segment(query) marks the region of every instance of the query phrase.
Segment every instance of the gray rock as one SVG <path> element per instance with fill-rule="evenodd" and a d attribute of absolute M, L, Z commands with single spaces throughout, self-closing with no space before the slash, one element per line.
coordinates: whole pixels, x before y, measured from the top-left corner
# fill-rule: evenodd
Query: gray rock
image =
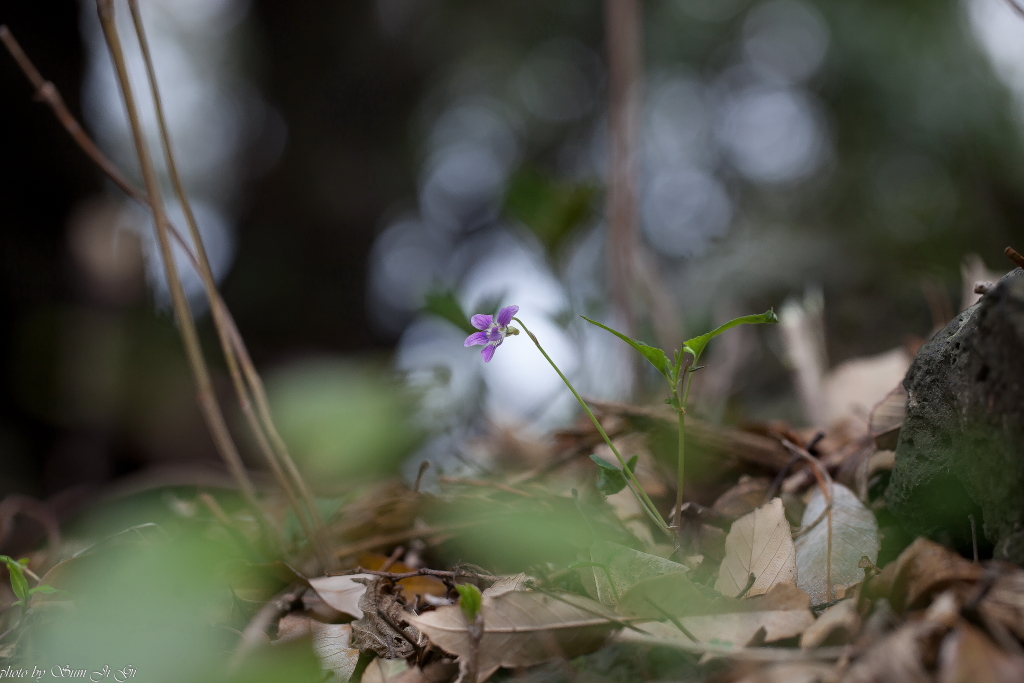
<path fill-rule="evenodd" d="M 996 287 L 960 315 L 922 347 L 903 381 L 908 392 L 907 413 L 896 449 L 896 459 L 886 497 L 888 508 L 909 531 L 962 547 L 971 545 L 969 514 L 981 519 L 984 535 L 1004 558 L 1024 563 L 1019 532 L 1024 531 L 1024 271 L 1018 268 L 1004 276 Z"/>

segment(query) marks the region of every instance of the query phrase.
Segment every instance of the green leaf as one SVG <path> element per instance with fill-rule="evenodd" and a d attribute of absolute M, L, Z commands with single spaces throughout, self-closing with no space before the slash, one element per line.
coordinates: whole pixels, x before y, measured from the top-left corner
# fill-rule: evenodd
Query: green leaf
<path fill-rule="evenodd" d="M 425 296 L 424 310 L 448 321 L 468 334 L 477 331 L 473 326 L 457 300 L 453 292 L 449 291 L 440 291 L 428 292 Z"/>
<path fill-rule="evenodd" d="M 504 201 L 504 212 L 512 218 L 519 221 L 529 228 L 543 244 L 550 254 L 555 254 L 577 228 L 589 221 L 592 214 L 597 193 L 596 186 L 556 180 L 534 170 L 522 170 L 514 175 L 509 182 Z"/>
<path fill-rule="evenodd" d="M 6 564 L 8 571 L 13 592 L 19 600 L 26 600 L 29 595 L 29 587 L 23 571 L 23 567 L 21 563 L 7 556 L 0 556 L 0 561 Z"/>
<path fill-rule="evenodd" d="M 29 590 L 28 593 L 30 595 L 37 593 L 48 594 L 52 594 L 58 592 L 58 589 L 48 585 L 42 584 Z"/>
<path fill-rule="evenodd" d="M 664 376 L 671 381 L 671 370 L 669 361 L 665 353 L 660 349 L 632 339 L 625 335 L 600 323 L 585 317 L 581 316 L 586 321 L 611 333 L 627 343 L 637 351 L 653 365 Z"/>
<path fill-rule="evenodd" d="M 747 324 L 778 323 L 779 321 L 773 310 L 769 309 L 766 313 L 743 316 L 732 320 L 705 334 L 691 339 L 684 342 L 684 349 L 693 355 L 695 361 L 699 358 L 705 347 L 712 338 L 722 333 L 731 328 L 741 324 Z"/>
<path fill-rule="evenodd" d="M 627 484 L 626 478 L 622 470 L 618 467 L 610 463 L 595 455 L 589 457 L 596 463 L 599 468 L 599 476 L 596 486 L 599 491 L 605 495 L 610 495 L 620 492 Z M 639 457 L 635 455 L 626 463 L 630 473 L 634 472 Z"/>
<path fill-rule="evenodd" d="M 456 589 L 460 596 L 459 606 L 464 615 L 469 623 L 473 624 L 480 610 L 482 603 L 482 594 L 474 584 L 456 584 Z"/>

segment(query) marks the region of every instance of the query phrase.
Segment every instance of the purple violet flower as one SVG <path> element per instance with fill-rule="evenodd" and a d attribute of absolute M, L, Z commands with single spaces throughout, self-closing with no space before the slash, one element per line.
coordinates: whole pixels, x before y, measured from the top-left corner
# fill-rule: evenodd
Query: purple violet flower
<path fill-rule="evenodd" d="M 496 317 L 484 314 L 477 314 L 472 316 L 471 321 L 472 325 L 480 331 L 469 335 L 464 343 L 465 347 L 480 345 L 484 346 L 481 353 L 485 363 L 491 360 L 497 347 L 501 344 L 507 335 L 516 335 L 519 331 L 515 328 L 508 328 L 509 324 L 520 308 L 514 304 L 500 309 Z"/>

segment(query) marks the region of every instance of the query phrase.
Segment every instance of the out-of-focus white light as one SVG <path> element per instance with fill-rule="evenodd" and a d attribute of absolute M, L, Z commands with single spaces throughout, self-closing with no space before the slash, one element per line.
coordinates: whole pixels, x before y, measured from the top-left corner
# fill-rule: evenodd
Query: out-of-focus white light
<path fill-rule="evenodd" d="M 390 225 L 377 239 L 371 251 L 369 262 L 370 280 L 368 309 L 377 324 L 386 332 L 396 334 L 401 331 L 412 313 L 423 305 L 423 297 L 433 282 L 448 246 L 446 237 L 414 218 L 403 218 Z"/>
<path fill-rule="evenodd" d="M 645 235 L 654 248 L 666 255 L 678 257 L 690 257 L 702 254 L 713 239 L 724 235 L 731 221 L 732 213 L 731 203 L 722 185 L 705 172 L 692 169 L 678 168 L 657 173 L 649 182 L 642 203 L 642 227 Z"/>
<path fill-rule="evenodd" d="M 764 183 L 786 183 L 803 179 L 820 166 L 825 156 L 825 134 L 820 116 L 808 98 L 798 91 L 754 86 L 739 91 L 726 99 L 718 136 L 735 166 L 752 181 Z"/>
<path fill-rule="evenodd" d="M 828 25 L 817 9 L 807 3 L 796 0 L 771 0 L 754 8 L 745 19 L 743 27 L 743 48 L 751 67 L 761 75 L 789 83 L 802 82 L 814 74 L 820 67 L 826 55 L 829 41 Z"/>
<path fill-rule="evenodd" d="M 691 77 L 673 77 L 659 82 L 655 79 L 649 99 L 646 126 L 644 132 L 644 157 L 647 163 L 656 166 L 700 163 L 709 164 L 714 161 L 716 150 L 713 139 L 708 99 L 703 84 Z"/>
<path fill-rule="evenodd" d="M 507 177 L 507 164 L 487 147 L 478 144 L 466 143 L 447 147 L 436 155 L 428 165 L 425 181 L 420 192 L 420 207 L 425 217 L 431 222 L 453 231 L 478 224 L 496 216 L 498 196 Z"/>
<path fill-rule="evenodd" d="M 965 4 L 971 26 L 981 45 L 987 53 L 999 78 L 1012 90 L 1018 105 L 1018 115 L 1024 122 L 1024 22 L 1008 5 L 1006 0 L 967 0 Z"/>

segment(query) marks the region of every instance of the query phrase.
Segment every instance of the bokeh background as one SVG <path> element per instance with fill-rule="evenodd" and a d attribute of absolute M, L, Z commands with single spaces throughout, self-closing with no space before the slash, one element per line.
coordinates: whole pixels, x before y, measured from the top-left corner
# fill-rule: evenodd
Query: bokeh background
<path fill-rule="evenodd" d="M 781 307 L 786 300 L 823 301 L 828 363 L 886 351 L 928 334 L 960 301 L 962 260 L 975 252 L 994 270 L 1007 270 L 1002 247 L 1024 244 L 1024 20 L 1006 0 L 649 0 L 642 3 L 637 150 L 638 249 L 626 312 L 610 306 L 606 208 L 609 149 L 608 32 L 603 4 L 578 0 L 483 3 L 455 1 L 146 0 L 142 1 L 176 149 L 223 292 L 269 388 L 281 429 L 317 485 L 328 490 L 362 474 L 412 468 L 426 457 L 447 468 L 471 467 L 473 437 L 501 428 L 539 436 L 574 419 L 573 399 L 524 337 L 509 340 L 487 367 L 463 342 L 459 317 L 512 303 L 584 395 L 645 401 L 656 387 L 614 339 L 580 322 L 579 313 L 627 327 L 650 343 L 675 344 L 735 315 Z M 49 500 L 66 517 L 94 497 L 154 481 L 185 484 L 223 481 L 218 460 L 197 410 L 147 217 L 89 165 L 5 54 L 0 56 L 0 320 L 0 496 L 17 491 Z M 0 16 L 107 153 L 132 176 L 138 175 L 115 82 L 91 3 L 2 1 Z M 711 419 L 727 422 L 770 417 L 806 422 L 778 330 L 746 329 L 712 351 L 700 406 Z M 211 362 L 222 368 L 197 276 L 185 274 Z"/>

